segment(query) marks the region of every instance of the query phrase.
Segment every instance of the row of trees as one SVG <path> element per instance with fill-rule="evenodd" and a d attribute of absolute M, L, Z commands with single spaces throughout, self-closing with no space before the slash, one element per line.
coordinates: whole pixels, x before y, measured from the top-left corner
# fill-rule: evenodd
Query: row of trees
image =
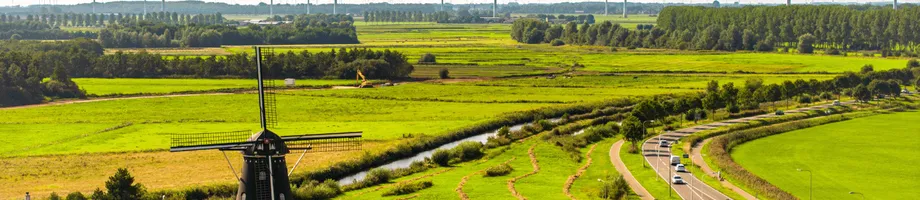
<path fill-rule="evenodd" d="M 567 44 L 592 45 L 598 45 L 620 47 L 659 47 L 668 40 L 662 40 L 665 32 L 657 28 L 637 30 L 630 30 L 617 24 L 614 24 L 608 21 L 598 24 L 582 23 L 580 27 L 576 22 L 569 22 L 565 26 L 534 19 L 522 19 L 514 22 L 511 34 L 512 38 L 519 42 L 532 44 L 543 43 L 549 43 L 558 40 Z"/>
<path fill-rule="evenodd" d="M 105 47 L 134 48 L 149 47 L 217 47 L 221 45 L 283 44 L 350 44 L 359 43 L 353 21 L 350 16 L 317 14 L 319 15 L 298 15 L 291 24 L 261 26 L 252 24 L 246 28 L 218 25 L 200 26 L 195 24 L 181 25 L 143 21 L 111 25 L 99 32 L 98 39 Z"/>
<path fill-rule="evenodd" d="M 730 113 L 738 113 L 742 110 L 758 110 L 763 103 L 772 103 L 775 110 L 776 102 L 796 100 L 801 103 L 810 103 L 818 99 L 830 100 L 841 95 L 849 95 L 860 101 L 868 101 L 877 96 L 882 95 L 898 96 L 901 92 L 901 85 L 920 84 L 920 66 L 915 59 L 908 63 L 906 68 L 875 72 L 871 66 L 867 66 L 859 73 L 849 72 L 827 80 L 820 81 L 815 79 L 807 80 L 802 79 L 785 81 L 777 84 L 764 84 L 762 79 L 749 79 L 741 86 L 737 86 L 733 83 L 720 84 L 716 81 L 711 81 L 707 86 L 705 92 L 693 95 L 671 99 L 647 99 L 635 105 L 630 116 L 624 122 L 621 129 L 627 139 L 635 144 L 647 136 L 645 122 L 660 121 L 670 116 L 682 115 L 689 120 L 697 120 L 697 115 L 703 117 L 720 109 L 724 109 Z"/>
<path fill-rule="evenodd" d="M 723 47 L 713 47 L 720 50 L 751 50 L 754 44 L 795 46 L 804 34 L 814 36 L 815 46 L 825 49 L 860 50 L 915 51 L 920 43 L 920 34 L 914 32 L 920 25 L 920 7 L 903 7 L 896 10 L 886 7 L 872 7 L 862 10 L 852 7 L 837 5 L 796 5 L 794 6 L 751 6 L 728 8 L 686 7 L 666 7 L 659 16 L 657 23 L 669 36 L 683 38 L 702 35 L 710 36 L 711 40 L 697 41 L 697 43 L 721 43 Z M 699 49 L 711 49 L 711 45 L 694 46 Z"/>
<path fill-rule="evenodd" d="M 530 18 L 534 18 L 540 20 L 550 21 L 559 20 L 563 20 L 567 22 L 574 22 L 580 24 L 585 23 L 592 24 L 596 23 L 594 15 L 590 14 L 586 15 L 567 15 L 561 14 L 557 15 L 547 14 L 530 14 L 525 17 Z"/>
<path fill-rule="evenodd" d="M 97 37 L 97 34 L 89 31 L 76 31 L 70 32 L 61 30 L 43 23 L 28 21 L 15 21 L 11 22 L 0 22 L 0 39 L 27 39 L 50 40 L 62 39 L 83 38 L 93 38 Z"/>
<path fill-rule="evenodd" d="M 445 21 L 449 20 L 452 16 L 449 12 L 444 11 L 429 13 L 418 11 L 413 12 L 405 11 L 372 11 L 368 12 L 363 12 L 364 20 L 366 22 L 432 22 L 436 22 Z"/>
<path fill-rule="evenodd" d="M 152 12 L 145 14 L 116 13 L 104 14 L 92 14 L 88 13 L 82 14 L 75 13 L 53 14 L 28 15 L 24 18 L 20 15 L 16 15 L 0 14 L 0 23 L 7 23 L 21 21 L 26 21 L 39 23 L 54 27 L 63 27 L 67 26 L 78 27 L 101 27 L 107 24 L 126 23 L 134 23 L 138 21 L 143 21 L 160 22 L 170 24 L 197 24 L 201 25 L 222 24 L 225 20 L 221 13 L 211 14 L 198 14 L 194 15 L 186 14 L 181 14 L 174 12 Z"/>
<path fill-rule="evenodd" d="M 82 64 L 89 65 L 88 60 L 102 54 L 102 47 L 91 40 L 79 39 L 74 41 L 62 42 L 31 42 L 12 40 L 0 41 L 0 95 L 0 107 L 40 103 L 47 97 L 56 98 L 78 98 L 86 96 L 69 77 L 68 68 L 76 64 Z"/>

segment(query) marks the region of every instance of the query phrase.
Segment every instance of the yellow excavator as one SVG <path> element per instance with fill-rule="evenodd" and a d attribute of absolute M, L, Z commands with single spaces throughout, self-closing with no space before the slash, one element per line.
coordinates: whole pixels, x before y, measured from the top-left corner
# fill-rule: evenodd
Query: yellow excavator
<path fill-rule="evenodd" d="M 373 85 L 370 85 L 366 79 L 366 78 L 360 70 L 361 69 L 356 69 L 356 81 L 358 84 L 357 88 L 373 88 Z"/>

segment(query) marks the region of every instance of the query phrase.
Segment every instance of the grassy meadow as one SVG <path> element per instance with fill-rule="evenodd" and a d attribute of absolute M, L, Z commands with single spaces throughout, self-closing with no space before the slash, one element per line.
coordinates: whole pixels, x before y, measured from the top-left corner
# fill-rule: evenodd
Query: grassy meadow
<path fill-rule="evenodd" d="M 915 197 L 916 188 L 920 186 L 914 177 L 920 177 L 915 165 L 920 162 L 915 155 L 920 144 L 917 140 L 911 138 L 918 128 L 917 124 L 908 122 L 920 120 L 920 112 L 904 112 L 855 119 L 789 132 L 752 141 L 735 147 L 732 152 L 732 158 L 746 169 L 799 198 L 806 199 L 809 195 L 809 172 L 798 172 L 797 169 L 811 170 L 814 176 L 814 199 L 857 199 L 861 196 L 848 194 L 852 191 L 864 194 L 866 199 L 910 199 Z"/>
<path fill-rule="evenodd" d="M 136 78 L 118 78 L 114 79 L 96 78 L 76 78 L 71 79 L 89 94 L 96 95 L 129 94 L 163 94 L 180 92 L 204 91 L 226 89 L 241 89 L 256 88 L 257 79 L 158 79 Z M 309 87 L 342 86 L 353 86 L 357 82 L 353 80 L 320 80 L 310 79 L 304 80 L 295 80 L 296 86 Z M 283 88 L 284 84 L 284 80 L 273 80 L 275 85 Z"/>

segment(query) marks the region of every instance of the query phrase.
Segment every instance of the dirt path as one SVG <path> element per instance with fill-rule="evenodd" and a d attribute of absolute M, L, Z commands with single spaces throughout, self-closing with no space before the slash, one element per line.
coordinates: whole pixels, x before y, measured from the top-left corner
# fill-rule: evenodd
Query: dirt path
<path fill-rule="evenodd" d="M 609 155 L 611 162 L 615 167 L 617 171 L 621 174 L 628 184 L 631 189 L 643 200 L 653 200 L 655 199 L 640 183 L 631 173 L 628 169 L 625 164 L 620 157 L 619 153 L 625 141 L 623 140 L 619 140 L 611 146 L 611 151 L 610 149 Z"/>
<path fill-rule="evenodd" d="M 587 168 L 592 164 L 592 160 L 593 160 L 590 156 L 591 154 L 594 150 L 597 145 L 598 144 L 594 144 L 589 150 L 586 154 L 585 156 L 587 159 L 586 164 L 579 168 L 575 174 L 569 177 L 564 185 L 563 191 L 565 195 L 569 197 L 571 199 L 576 199 L 570 192 L 571 187 L 576 179 L 583 175 Z"/>
<path fill-rule="evenodd" d="M 96 102 L 116 100 L 142 99 L 157 98 L 181 97 L 196 96 L 225 95 L 236 94 L 234 93 L 201 93 L 199 94 L 183 94 L 165 95 L 145 96 L 123 97 L 97 98 L 92 99 L 72 100 L 68 100 L 56 101 L 47 103 L 26 105 L 21 106 L 5 107 L 0 107 L 0 110 L 9 110 L 18 109 L 33 108 L 49 106 L 61 105 L 83 103 Z"/>
<path fill-rule="evenodd" d="M 455 190 L 458 194 L 461 199 L 465 200 L 469 200 L 469 198 L 467 194 L 463 192 L 463 188 L 466 183 L 470 177 L 474 175 L 483 173 L 484 171 L 488 169 L 489 168 L 486 168 L 467 175 L 463 177 L 462 178 L 457 187 Z M 516 157 L 513 157 L 507 161 L 506 161 L 501 165 L 507 164 L 516 159 Z"/>
<path fill-rule="evenodd" d="M 518 199 L 520 200 L 524 200 L 528 199 L 523 196 L 515 189 L 514 184 L 515 182 L 519 180 L 535 174 L 539 172 L 540 169 L 534 151 L 536 144 L 535 144 L 531 146 L 531 147 L 528 151 L 528 152 L 531 162 L 533 169 L 533 171 L 527 174 L 517 177 L 508 180 L 507 185 L 507 186 L 509 190 L 512 194 L 514 196 Z"/>

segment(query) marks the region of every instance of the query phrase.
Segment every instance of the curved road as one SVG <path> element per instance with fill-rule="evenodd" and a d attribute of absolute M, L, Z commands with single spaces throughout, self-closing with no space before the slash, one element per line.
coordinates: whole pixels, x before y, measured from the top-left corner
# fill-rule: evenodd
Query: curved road
<path fill-rule="evenodd" d="M 766 114 L 743 118 L 729 120 L 700 125 L 665 133 L 645 141 L 642 146 L 642 151 L 646 160 L 650 165 L 664 181 L 670 182 L 672 176 L 676 175 L 680 175 L 687 184 L 674 184 L 672 189 L 676 192 L 675 196 L 679 196 L 683 199 L 695 199 L 718 200 L 731 199 L 731 198 L 717 190 L 702 182 L 694 176 L 689 173 L 675 171 L 673 166 L 670 165 L 670 159 L 671 153 L 669 147 L 659 147 L 659 141 L 664 140 L 672 143 L 688 135 L 702 131 L 740 123 L 746 123 L 753 120 L 776 117 L 773 113 Z M 818 105 L 815 106 L 786 111 L 785 113 L 794 113 L 827 108 L 832 105 Z M 752 195 L 745 193 L 740 193 L 742 197 L 754 199 Z M 681 158 L 681 163 L 687 163 L 687 159 Z M 844 104 L 849 104 L 849 101 Z"/>

